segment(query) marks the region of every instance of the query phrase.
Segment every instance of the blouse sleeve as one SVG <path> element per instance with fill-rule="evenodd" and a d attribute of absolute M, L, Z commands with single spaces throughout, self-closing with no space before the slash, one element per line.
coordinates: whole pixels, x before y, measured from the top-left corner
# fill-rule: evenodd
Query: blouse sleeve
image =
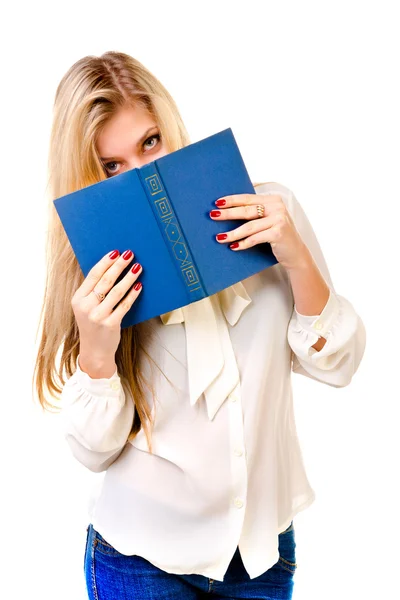
<path fill-rule="evenodd" d="M 330 289 L 330 294 L 326 304 L 320 315 L 308 316 L 300 314 L 294 305 L 287 333 L 288 342 L 292 350 L 292 371 L 336 387 L 343 387 L 349 384 L 359 366 L 365 350 L 366 340 L 366 331 L 362 320 L 351 303 L 343 296 L 336 293 L 325 259 L 318 241 L 310 223 L 303 209 L 292 192 L 288 190 L 286 197 L 287 206 L 296 227 L 311 253 Z M 311 347 L 316 343 L 320 336 L 327 340 L 320 352 Z"/>
<path fill-rule="evenodd" d="M 75 458 L 90 470 L 96 472 L 104 471 L 118 457 L 126 443 L 132 426 L 134 414 L 134 405 L 131 397 L 126 395 L 117 371 L 109 378 L 93 379 L 80 369 L 78 355 L 76 372 L 66 381 L 61 394 L 61 427 L 65 438 Z"/>

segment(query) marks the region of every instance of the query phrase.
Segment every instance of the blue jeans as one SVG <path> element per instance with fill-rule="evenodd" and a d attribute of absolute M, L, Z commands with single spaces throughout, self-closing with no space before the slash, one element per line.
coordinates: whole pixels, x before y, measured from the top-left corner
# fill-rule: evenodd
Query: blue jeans
<path fill-rule="evenodd" d="M 279 534 L 279 551 L 280 557 L 277 563 L 258 577 L 250 579 L 244 567 L 238 547 L 237 548 L 222 582 L 200 575 L 180 575 L 168 573 L 156 567 L 138 555 L 126 556 L 116 550 L 89 524 L 87 534 L 84 562 L 84 571 L 89 600 L 170 600 L 229 599 L 233 600 L 250 598 L 260 600 L 291 600 L 294 585 L 293 578 L 296 568 L 294 527 L 293 523 L 283 532 Z"/>

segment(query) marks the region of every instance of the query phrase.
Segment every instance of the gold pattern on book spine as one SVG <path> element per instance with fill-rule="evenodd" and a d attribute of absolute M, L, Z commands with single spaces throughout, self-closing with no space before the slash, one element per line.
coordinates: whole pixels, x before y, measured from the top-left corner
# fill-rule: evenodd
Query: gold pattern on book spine
<path fill-rule="evenodd" d="M 201 289 L 197 272 L 190 258 L 188 249 L 181 232 L 180 228 L 174 215 L 167 197 L 164 196 L 153 201 L 160 219 L 164 226 L 166 236 L 172 247 L 173 253 L 180 266 L 181 272 L 185 282 L 191 292 Z M 145 178 L 149 191 L 152 196 L 164 192 L 164 191 L 157 173 Z"/>
<path fill-rule="evenodd" d="M 154 174 L 150 176 L 145 178 L 151 195 L 154 195 L 161 192 L 162 191 L 164 191 L 161 184 L 160 180 L 157 174 Z"/>

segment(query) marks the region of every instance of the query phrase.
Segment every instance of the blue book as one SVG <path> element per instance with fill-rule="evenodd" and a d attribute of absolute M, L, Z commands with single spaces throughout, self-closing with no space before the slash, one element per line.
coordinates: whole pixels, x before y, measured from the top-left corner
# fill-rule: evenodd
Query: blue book
<path fill-rule="evenodd" d="M 135 168 L 54 200 L 54 204 L 85 278 L 93 266 L 106 254 L 115 249 L 121 252 L 131 248 L 135 256 L 117 280 L 117 284 L 136 261 L 144 267 L 140 277 L 143 287 L 139 296 L 122 320 L 121 327 L 125 328 L 207 297 L 277 263 L 269 242 L 241 251 L 232 251 L 227 243 L 216 242 L 217 233 L 232 231 L 247 220 L 224 220 L 218 222 L 210 218 L 209 211 L 216 208 L 215 201 L 225 195 L 255 193 L 232 130 L 229 128 L 164 156 L 139 168 Z"/>

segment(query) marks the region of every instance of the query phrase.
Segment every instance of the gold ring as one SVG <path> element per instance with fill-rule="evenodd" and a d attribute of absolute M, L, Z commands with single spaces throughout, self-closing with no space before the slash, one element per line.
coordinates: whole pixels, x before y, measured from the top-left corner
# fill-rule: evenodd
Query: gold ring
<path fill-rule="evenodd" d="M 95 290 L 93 290 L 93 292 L 96 296 L 100 302 L 104 300 L 105 296 L 105 294 L 98 292 Z"/>
<path fill-rule="evenodd" d="M 265 209 L 264 205 L 257 205 L 257 209 L 258 217 L 260 218 L 264 217 Z"/>

